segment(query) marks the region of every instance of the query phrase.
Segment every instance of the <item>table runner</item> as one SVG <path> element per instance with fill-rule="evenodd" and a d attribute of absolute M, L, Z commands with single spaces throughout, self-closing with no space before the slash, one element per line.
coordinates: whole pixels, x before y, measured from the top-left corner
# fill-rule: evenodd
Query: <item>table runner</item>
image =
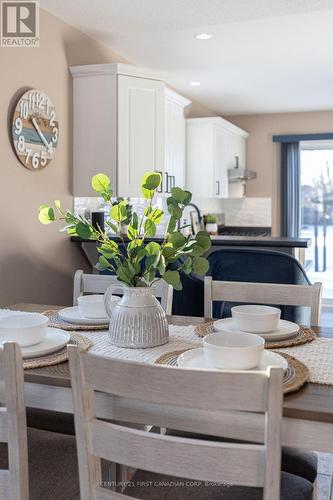
<path fill-rule="evenodd" d="M 158 347 L 146 349 L 127 349 L 114 346 L 110 344 L 107 331 L 85 331 L 85 336 L 89 338 L 94 344 L 88 351 L 108 357 L 153 363 L 163 354 L 168 352 L 199 347 L 202 346 L 202 340 L 195 334 L 195 326 L 191 325 L 187 326 L 169 325 L 170 339 L 169 343 Z M 308 367 L 310 371 L 310 382 L 329 385 L 333 385 L 333 339 L 318 338 L 308 344 L 289 348 L 284 348 L 279 350 L 298 359 Z M 22 312 L 0 309 L 0 318 L 12 314 L 22 314 Z"/>

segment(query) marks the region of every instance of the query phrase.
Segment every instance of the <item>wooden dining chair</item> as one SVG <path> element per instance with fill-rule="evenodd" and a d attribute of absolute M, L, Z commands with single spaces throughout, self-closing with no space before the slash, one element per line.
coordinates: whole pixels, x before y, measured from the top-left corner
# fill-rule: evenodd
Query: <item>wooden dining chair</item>
<path fill-rule="evenodd" d="M 116 275 L 86 274 L 81 270 L 76 270 L 74 277 L 73 306 L 77 305 L 77 301 L 78 297 L 87 293 L 103 294 L 109 286 L 116 284 L 119 285 L 119 295 L 122 295 L 122 285 L 117 279 Z M 160 299 L 161 304 L 167 315 L 172 315 L 173 288 L 161 279 L 154 284 L 153 288 L 155 296 Z"/>
<path fill-rule="evenodd" d="M 0 469 L 0 500 L 29 500 L 27 431 L 24 399 L 22 359 L 20 349 L 18 345 L 14 343 L 5 343 L 0 349 L 0 360 L 1 380 L 3 381 L 4 391 L 3 406 L 0 407 L 0 443 L 7 443 L 8 463 L 8 469 Z"/>
<path fill-rule="evenodd" d="M 75 346 L 69 346 L 69 355 L 79 466 L 81 500 L 96 500 L 142 498 L 138 490 L 141 485 L 151 481 L 151 489 L 146 491 L 148 499 L 167 498 L 189 498 L 184 496 L 163 495 L 163 485 L 166 481 L 175 482 L 179 478 L 186 478 L 187 484 L 205 481 L 234 485 L 242 495 L 236 498 L 246 498 L 246 488 L 239 491 L 240 485 L 259 488 L 260 495 L 264 490 L 264 500 L 280 500 L 280 472 L 281 450 L 280 438 L 282 411 L 282 369 L 270 366 L 266 372 L 239 372 L 192 370 L 112 359 L 85 352 Z M 120 493 L 104 487 L 101 481 L 100 457 L 115 463 L 128 466 L 137 470 L 130 486 Z M 226 427 L 232 427 L 240 443 L 156 433 L 141 429 L 129 427 L 129 423 L 169 428 L 206 434 L 212 436 L 223 436 Z M 313 486 L 307 481 L 296 477 L 295 492 L 305 487 L 311 496 Z M 100 411 L 98 400 L 95 396 L 96 391 L 104 393 L 103 420 L 96 418 Z M 187 488 L 192 498 L 207 498 L 204 483 L 199 486 L 199 496 L 195 496 L 195 488 Z M 224 498 L 219 488 L 215 488 L 217 496 L 208 498 Z M 289 488 L 293 488 L 292 478 L 288 474 Z M 296 495 L 287 498 L 311 498 Z"/>
<path fill-rule="evenodd" d="M 312 285 L 293 285 L 262 283 L 221 281 L 213 280 L 211 276 L 206 276 L 204 284 L 204 314 L 206 318 L 213 318 L 213 301 L 228 302 L 235 302 L 261 304 L 272 304 L 298 306 L 306 306 L 310 308 L 311 314 L 311 326 L 318 326 L 320 317 L 322 288 L 322 283 L 317 282 Z"/>
<path fill-rule="evenodd" d="M 21 350 L 16 343 L 5 343 L 0 349 L 0 376 L 1 380 L 0 391 L 1 396 L 0 417 L 0 500 L 79 500 L 78 470 L 75 438 L 71 436 L 34 429 L 27 428 L 24 398 L 24 381 Z"/>

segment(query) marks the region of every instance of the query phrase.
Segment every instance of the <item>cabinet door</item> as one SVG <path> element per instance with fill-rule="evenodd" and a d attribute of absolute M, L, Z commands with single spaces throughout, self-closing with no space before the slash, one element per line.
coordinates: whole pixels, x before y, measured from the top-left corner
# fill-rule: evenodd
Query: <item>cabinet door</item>
<path fill-rule="evenodd" d="M 185 180 L 185 128 L 184 107 L 173 99 L 167 96 L 165 103 L 165 127 L 165 180 L 164 187 L 165 193 L 170 193 L 172 187 L 178 186 L 179 187 L 184 188 Z"/>
<path fill-rule="evenodd" d="M 226 135 L 225 131 L 222 127 L 215 125 L 214 128 L 214 182 L 215 196 L 224 198 L 228 197 L 228 178 L 227 155 L 227 146 L 228 138 Z"/>
<path fill-rule="evenodd" d="M 147 171 L 164 171 L 164 82 L 128 76 L 118 75 L 118 196 L 142 197 L 141 188 L 141 177 Z"/>
<path fill-rule="evenodd" d="M 186 188 L 191 191 L 196 198 L 209 198 L 214 197 L 217 191 L 217 185 L 214 176 L 214 156 L 213 125 L 208 121 L 203 122 L 199 119 L 188 119 L 186 123 Z"/>

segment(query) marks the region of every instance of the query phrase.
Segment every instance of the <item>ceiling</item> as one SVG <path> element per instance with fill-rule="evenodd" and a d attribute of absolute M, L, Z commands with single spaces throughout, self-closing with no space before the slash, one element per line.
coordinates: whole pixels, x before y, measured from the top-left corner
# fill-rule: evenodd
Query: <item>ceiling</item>
<path fill-rule="evenodd" d="M 223 115 L 325 110 L 333 110 L 333 0 L 94 0 L 40 0 L 40 6 L 96 39 L 107 44 L 114 51 L 131 63 L 153 69 L 161 74 L 172 87 L 219 114 Z M 195 33 L 208 32 L 212 34 L 211 40 L 202 41 L 195 39 Z M 189 86 L 189 81 L 200 81 L 201 85 L 196 87 Z"/>

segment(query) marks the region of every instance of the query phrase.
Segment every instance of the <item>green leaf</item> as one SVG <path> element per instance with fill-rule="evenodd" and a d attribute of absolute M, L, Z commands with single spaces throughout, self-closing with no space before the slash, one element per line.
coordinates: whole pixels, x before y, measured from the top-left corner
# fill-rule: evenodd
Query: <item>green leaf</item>
<path fill-rule="evenodd" d="M 154 172 L 146 172 L 142 178 L 141 187 L 142 185 L 142 192 L 144 196 L 146 199 L 150 199 L 154 196 L 155 192 L 155 191 L 161 183 L 162 179 L 162 177 L 160 173 Z"/>
<path fill-rule="evenodd" d="M 177 289 L 179 289 L 180 288 L 176 288 L 179 284 L 180 283 L 181 283 L 180 279 L 180 275 L 178 271 L 167 270 L 163 275 L 163 278 L 166 282 L 174 287 Z"/>
<path fill-rule="evenodd" d="M 205 249 L 198 244 L 196 243 L 192 248 L 191 252 L 190 252 L 192 256 L 199 256 L 205 253 Z"/>
<path fill-rule="evenodd" d="M 197 274 L 198 275 L 202 276 L 206 274 L 209 268 L 209 265 L 208 260 L 202 257 L 194 257 L 193 260 L 193 272 Z"/>
<path fill-rule="evenodd" d="M 172 233 L 176 228 L 177 223 L 177 219 L 174 218 L 176 217 L 171 216 L 169 220 L 169 222 L 167 227 L 167 231 L 168 233 Z"/>
<path fill-rule="evenodd" d="M 188 191 L 184 191 L 186 194 L 186 196 L 183 202 L 184 205 L 187 205 L 191 202 L 192 198 L 192 193 Z"/>
<path fill-rule="evenodd" d="M 179 203 L 183 204 L 184 201 L 187 197 L 187 193 L 180 188 L 178 187 L 173 187 L 171 190 L 171 194 L 174 199 Z"/>
<path fill-rule="evenodd" d="M 127 203 L 126 201 L 122 201 L 112 206 L 110 213 L 111 218 L 117 222 L 122 222 L 127 219 Z"/>
<path fill-rule="evenodd" d="M 71 211 L 67 210 L 66 213 L 65 219 L 68 224 L 74 223 L 76 224 L 77 219 L 76 217 Z"/>
<path fill-rule="evenodd" d="M 110 178 L 104 174 L 100 173 L 95 175 L 92 178 L 91 184 L 93 189 L 99 194 L 104 193 L 102 192 L 107 191 L 110 186 Z"/>
<path fill-rule="evenodd" d="M 111 220 L 106 220 L 106 224 L 116 233 L 118 232 L 118 230 L 117 226 L 110 221 Z"/>
<path fill-rule="evenodd" d="M 156 208 L 152 210 L 148 217 L 151 220 L 157 225 L 160 224 L 163 219 L 164 213 L 163 211 L 157 208 Z"/>
<path fill-rule="evenodd" d="M 130 240 L 134 240 L 137 236 L 137 231 L 131 224 L 129 227 L 128 225 L 127 233 L 128 237 Z"/>
<path fill-rule="evenodd" d="M 151 270 L 145 275 L 145 279 L 148 284 L 150 284 L 154 279 L 156 275 L 156 271 L 157 270 L 153 269 Z"/>
<path fill-rule="evenodd" d="M 106 258 L 102 255 L 99 258 L 99 264 L 102 269 L 107 269 L 111 267 L 110 264 Z"/>
<path fill-rule="evenodd" d="M 149 205 L 150 206 L 146 206 L 144 210 L 144 216 L 148 217 L 153 210 L 153 208 Z"/>
<path fill-rule="evenodd" d="M 159 272 L 161 276 L 165 273 L 166 269 L 166 265 L 164 256 L 162 255 L 160 255 L 160 257 L 159 261 L 157 265 L 157 269 Z"/>
<path fill-rule="evenodd" d="M 116 272 L 120 280 L 128 284 L 131 284 L 132 275 L 131 274 L 127 266 L 126 267 L 126 263 L 125 263 L 118 267 L 118 268 Z"/>
<path fill-rule="evenodd" d="M 145 248 L 141 248 L 139 249 L 138 250 L 138 251 L 136 255 L 136 260 L 137 262 L 141 262 L 142 259 L 147 256 Z"/>
<path fill-rule="evenodd" d="M 152 237 L 155 236 L 156 232 L 156 226 L 154 222 L 149 219 L 146 219 L 144 228 L 145 232 L 148 237 Z"/>
<path fill-rule="evenodd" d="M 211 247 L 211 241 L 210 237 L 208 233 L 204 231 L 199 231 L 201 232 L 198 232 L 195 238 L 198 244 L 206 251 L 210 249 Z"/>
<path fill-rule="evenodd" d="M 41 223 L 46 225 L 49 224 L 55 220 L 55 216 L 53 208 L 45 205 L 43 205 L 39 212 L 39 220 Z"/>
<path fill-rule="evenodd" d="M 146 254 L 149 255 L 147 256 L 154 255 L 155 256 L 160 254 L 160 246 L 158 243 L 154 242 L 149 242 L 145 247 Z"/>
<path fill-rule="evenodd" d="M 175 249 L 173 247 L 171 243 L 167 243 L 164 247 L 163 246 L 162 253 L 165 257 L 166 258 L 168 258 L 175 253 Z"/>
<path fill-rule="evenodd" d="M 90 237 L 92 233 L 92 231 L 89 225 L 82 222 L 80 222 L 76 224 L 75 229 L 78 236 L 83 239 L 90 239 Z"/>
<path fill-rule="evenodd" d="M 101 254 L 105 256 L 107 258 L 113 258 L 114 256 L 119 254 L 119 247 L 116 242 L 111 241 L 108 243 L 104 243 L 99 247 L 97 247 L 97 251 Z"/>
<path fill-rule="evenodd" d="M 138 230 L 139 225 L 139 221 L 138 216 L 135 212 L 132 214 L 131 227 L 132 225 L 133 229 Z"/>
<path fill-rule="evenodd" d="M 177 232 L 173 232 L 168 235 L 168 242 L 172 244 L 172 246 L 176 249 L 180 248 L 185 245 L 186 241 L 186 239 L 181 233 Z"/>
<path fill-rule="evenodd" d="M 192 260 L 189 256 L 184 262 L 182 266 L 182 269 L 185 274 L 190 274 L 192 271 Z"/>
<path fill-rule="evenodd" d="M 183 211 L 179 206 L 177 202 L 174 198 L 170 197 L 167 200 L 167 204 L 168 210 L 171 216 L 172 216 L 176 219 L 180 219 L 182 217 Z"/>
<path fill-rule="evenodd" d="M 55 200 L 54 203 L 55 206 L 58 211 L 60 211 L 61 207 L 61 203 L 60 200 Z"/>

